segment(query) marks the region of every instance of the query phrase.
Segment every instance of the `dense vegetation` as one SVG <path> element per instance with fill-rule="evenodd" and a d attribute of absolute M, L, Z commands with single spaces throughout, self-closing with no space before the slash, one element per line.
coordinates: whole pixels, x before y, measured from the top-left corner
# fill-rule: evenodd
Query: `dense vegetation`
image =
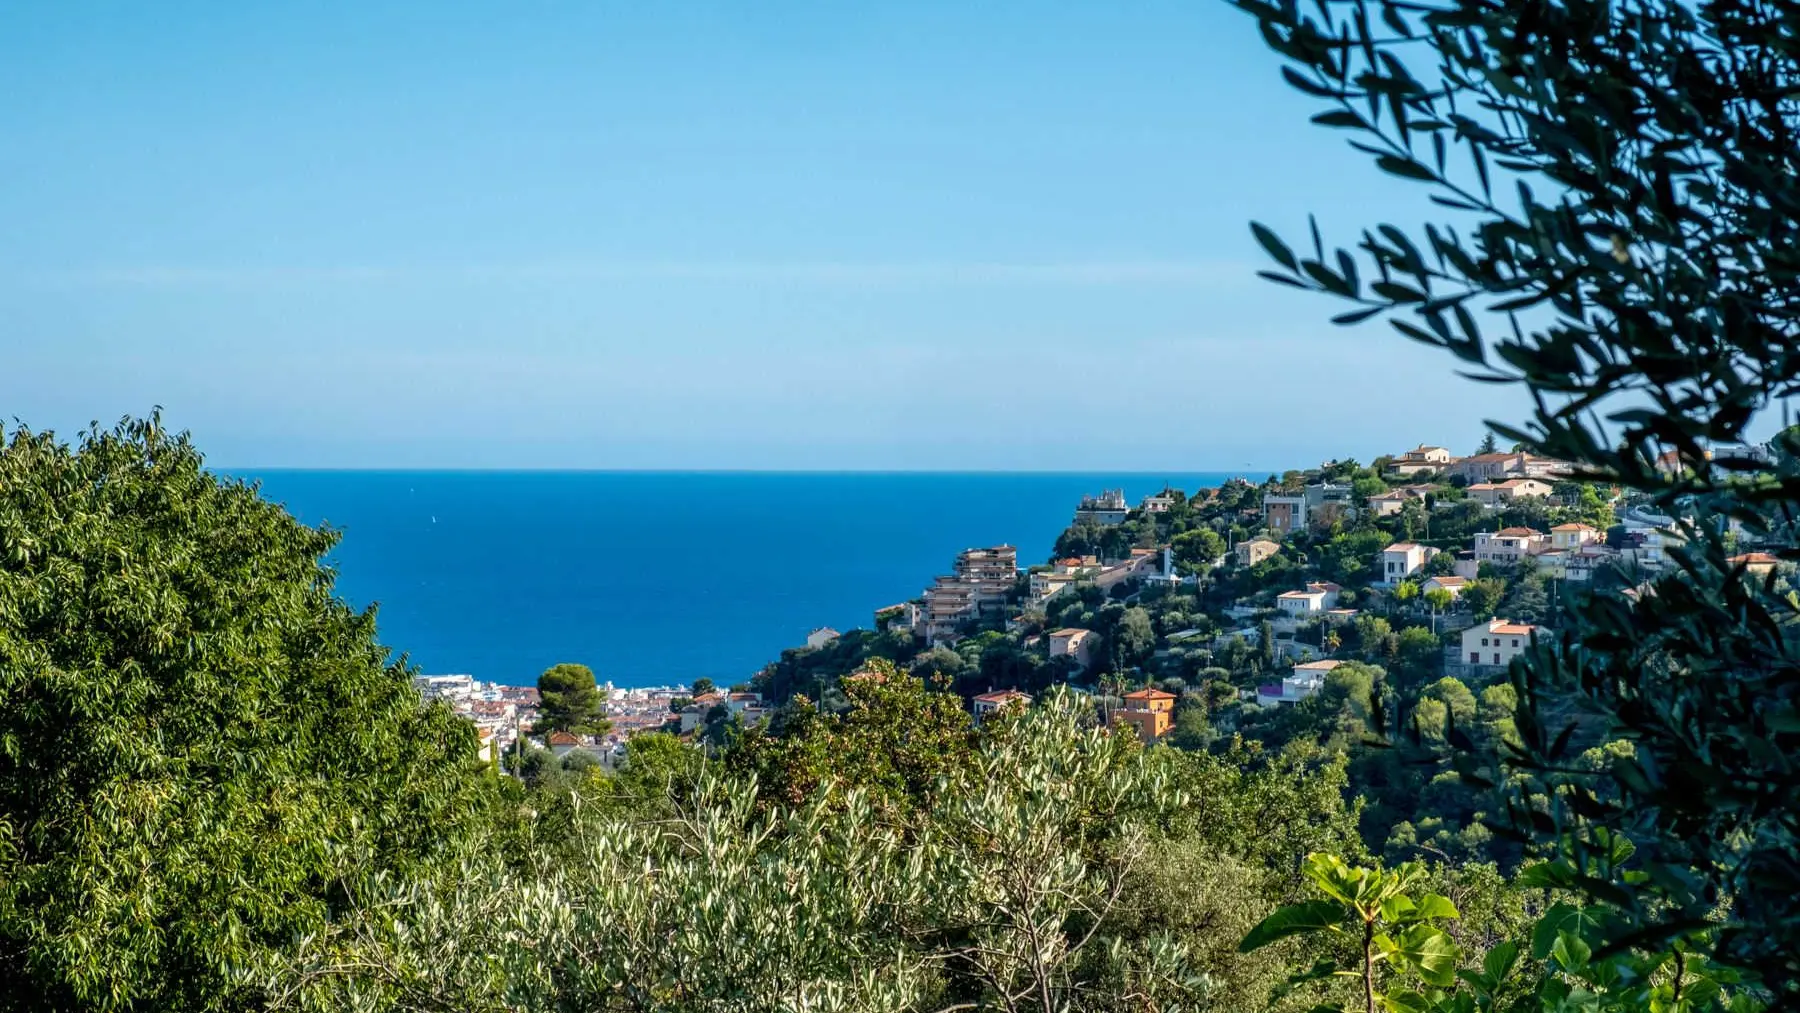
<path fill-rule="evenodd" d="M 1460 229 L 1371 228 L 1352 251 L 1300 253 L 1258 226 L 1279 283 L 1352 301 L 1345 324 L 1380 318 L 1539 398 L 1529 424 L 1495 427 L 1506 441 L 1581 469 L 1553 504 L 1510 506 L 1500 524 L 1608 523 L 1613 489 L 1674 519 L 1687 538 L 1652 582 L 1571 592 L 1529 567 L 1480 575 L 1455 603 L 1405 584 L 1371 592 L 1373 553 L 1394 537 L 1450 547 L 1495 521 L 1446 484 L 1387 517 L 1351 516 L 1295 534 L 1254 566 L 1216 559 L 1258 529 L 1261 496 L 1323 481 L 1378 495 L 1387 472 L 1348 461 L 1188 498 L 1120 525 L 1071 527 L 1057 554 L 1110 556 L 1169 543 L 1193 584 L 1075 588 L 1011 630 L 976 623 L 956 645 L 922 651 L 900 631 L 857 632 L 773 664 L 756 682 L 784 708 L 767 728 L 719 724 L 699 743 L 640 735 L 618 774 L 576 769 L 515 781 L 476 761 L 474 734 L 441 708 L 423 705 L 362 615 L 332 596 L 331 533 L 302 526 L 241 484 L 218 479 L 154 418 L 87 433 L 74 445 L 21 428 L 0 449 L 0 1005 L 7 1010 L 1307 1010 L 1423 1011 L 1756 1009 L 1800 999 L 1797 599 L 1779 572 L 1754 575 L 1732 557 L 1741 538 L 1793 558 L 1800 436 L 1782 432 L 1770 460 L 1714 459 L 1800 380 L 1790 306 L 1795 270 L 1797 23 L 1787 5 L 1456 0 L 1442 4 L 1236 0 L 1289 63 L 1288 80 L 1329 107 L 1319 117 L 1463 216 Z M 1499 678 L 1445 678 L 1438 628 L 1450 612 L 1539 619 L 1555 631 Z M 1281 648 L 1268 596 L 1322 579 L 1357 597 L 1354 622 L 1310 624 Z M 1149 748 L 1104 722 L 1124 687 L 1148 682 L 1179 694 L 1174 734 Z M 1342 658 L 1320 693 L 1267 711 L 1242 696 L 1284 663 L 1280 651 Z M 598 727 L 591 673 L 563 668 L 547 681 L 546 731 Z M 1076 624 L 1100 638 L 1089 670 L 1048 658 L 1031 637 Z M 1034 706 L 970 719 L 964 698 L 1002 684 L 1036 692 Z"/>

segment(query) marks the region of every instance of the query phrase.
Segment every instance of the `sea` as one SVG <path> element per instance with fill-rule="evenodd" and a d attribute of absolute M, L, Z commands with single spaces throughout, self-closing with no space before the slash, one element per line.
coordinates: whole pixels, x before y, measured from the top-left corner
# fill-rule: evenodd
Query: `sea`
<path fill-rule="evenodd" d="M 1083 494 L 1122 488 L 1131 503 L 1171 485 L 1189 491 L 1226 480 L 1231 473 L 1105 474 L 1096 473 L 432 472 L 263 470 L 230 474 L 260 482 L 263 494 L 309 524 L 330 524 L 343 534 L 329 561 L 338 569 L 337 593 L 358 607 L 376 605 L 380 640 L 428 674 L 468 674 L 484 681 L 527 686 L 551 664 L 578 661 L 621 688 L 686 684 L 702 675 L 722 684 L 742 681 L 819 627 L 870 627 L 874 610 L 918 595 L 964 548 L 1009 543 L 1018 547 L 1021 565 L 1045 561 Z"/>

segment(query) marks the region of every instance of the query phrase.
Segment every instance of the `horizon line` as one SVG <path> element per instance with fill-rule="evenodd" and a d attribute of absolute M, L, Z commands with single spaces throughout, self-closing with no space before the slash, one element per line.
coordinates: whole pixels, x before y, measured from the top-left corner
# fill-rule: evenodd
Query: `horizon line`
<path fill-rule="evenodd" d="M 1021 284 L 1054 283 L 1096 285 L 1253 281 L 1258 265 L 1248 260 L 1219 259 L 1150 259 L 1035 261 L 980 260 L 960 261 L 657 261 L 582 260 L 490 264 L 301 266 L 291 265 L 223 267 L 193 264 L 101 266 L 0 273 L 0 282 L 70 285 L 177 287 L 256 284 L 379 284 L 457 281 L 478 283 L 665 280 L 722 283 L 778 283 L 824 285 Z"/>
<path fill-rule="evenodd" d="M 206 469 L 217 472 L 254 473 L 302 472 L 311 473 L 344 472 L 380 474 L 596 474 L 695 475 L 1105 475 L 1150 475 L 1164 473 L 1174 476 L 1264 474 L 1278 475 L 1293 468 L 1269 469 L 1247 466 L 1235 468 L 1200 467 L 1171 469 L 1118 468 L 1043 469 L 1035 468 L 709 468 L 555 467 L 428 467 L 361 465 L 337 466 L 296 465 L 260 466 L 207 464 Z"/>

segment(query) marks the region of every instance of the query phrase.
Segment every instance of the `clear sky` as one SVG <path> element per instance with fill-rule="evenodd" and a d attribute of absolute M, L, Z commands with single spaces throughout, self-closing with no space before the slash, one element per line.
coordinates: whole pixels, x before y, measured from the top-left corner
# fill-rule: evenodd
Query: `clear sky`
<path fill-rule="evenodd" d="M 1296 234 L 1315 210 L 1329 230 L 1425 216 L 1421 195 L 1378 176 L 1283 85 L 1251 22 L 1218 0 L 1068 4 L 995 2 L 719 3 L 654 2 L 56 3 L 0 5 L 0 414 L 60 430 L 161 406 L 223 467 L 1269 469 L 1404 449 L 1424 440 L 1470 450 L 1486 417 L 1518 417 L 1521 396 L 1454 378 L 1452 359 L 1375 327 L 1332 328 L 1336 304 L 1257 281 L 1261 258 L 1244 224 L 1253 216 Z"/>

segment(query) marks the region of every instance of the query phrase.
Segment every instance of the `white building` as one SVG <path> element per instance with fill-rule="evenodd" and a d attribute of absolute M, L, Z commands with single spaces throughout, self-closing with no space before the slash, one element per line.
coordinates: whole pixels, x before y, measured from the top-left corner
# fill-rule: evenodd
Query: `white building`
<path fill-rule="evenodd" d="M 1494 618 L 1485 623 L 1463 630 L 1461 637 L 1462 648 L 1461 657 L 1467 664 L 1475 666 L 1500 666 L 1507 665 L 1526 650 L 1538 628 L 1534 625 L 1513 623 L 1501 618 Z"/>
<path fill-rule="evenodd" d="M 829 627 L 821 627 L 810 631 L 806 639 L 805 646 L 814 649 L 823 647 L 839 638 L 840 634 L 836 630 Z"/>
<path fill-rule="evenodd" d="M 1291 673 L 1278 684 L 1267 684 L 1257 687 L 1256 696 L 1258 704 L 1265 707 L 1291 706 L 1319 692 L 1323 687 L 1327 674 L 1344 662 L 1327 659 L 1296 664 Z"/>
<path fill-rule="evenodd" d="M 1121 524 L 1127 519 L 1128 509 L 1122 490 L 1106 490 L 1097 496 L 1084 496 L 1080 503 L 1076 512 L 1077 522 L 1084 520 L 1107 526 Z"/>
<path fill-rule="evenodd" d="M 1278 608 L 1288 615 L 1297 616 L 1311 615 L 1322 612 L 1326 609 L 1325 601 L 1326 592 L 1322 590 L 1287 591 L 1277 596 L 1276 603 Z"/>
<path fill-rule="evenodd" d="M 1420 571 L 1437 550 L 1433 548 L 1410 542 L 1397 542 L 1383 549 L 1378 561 L 1380 582 L 1389 585 L 1398 584 Z"/>
<path fill-rule="evenodd" d="M 1429 592 L 1433 590 L 1443 590 L 1448 592 L 1454 597 L 1458 597 L 1470 582 L 1466 577 L 1450 575 L 1441 575 L 1428 578 L 1420 586 L 1422 592 Z"/>

